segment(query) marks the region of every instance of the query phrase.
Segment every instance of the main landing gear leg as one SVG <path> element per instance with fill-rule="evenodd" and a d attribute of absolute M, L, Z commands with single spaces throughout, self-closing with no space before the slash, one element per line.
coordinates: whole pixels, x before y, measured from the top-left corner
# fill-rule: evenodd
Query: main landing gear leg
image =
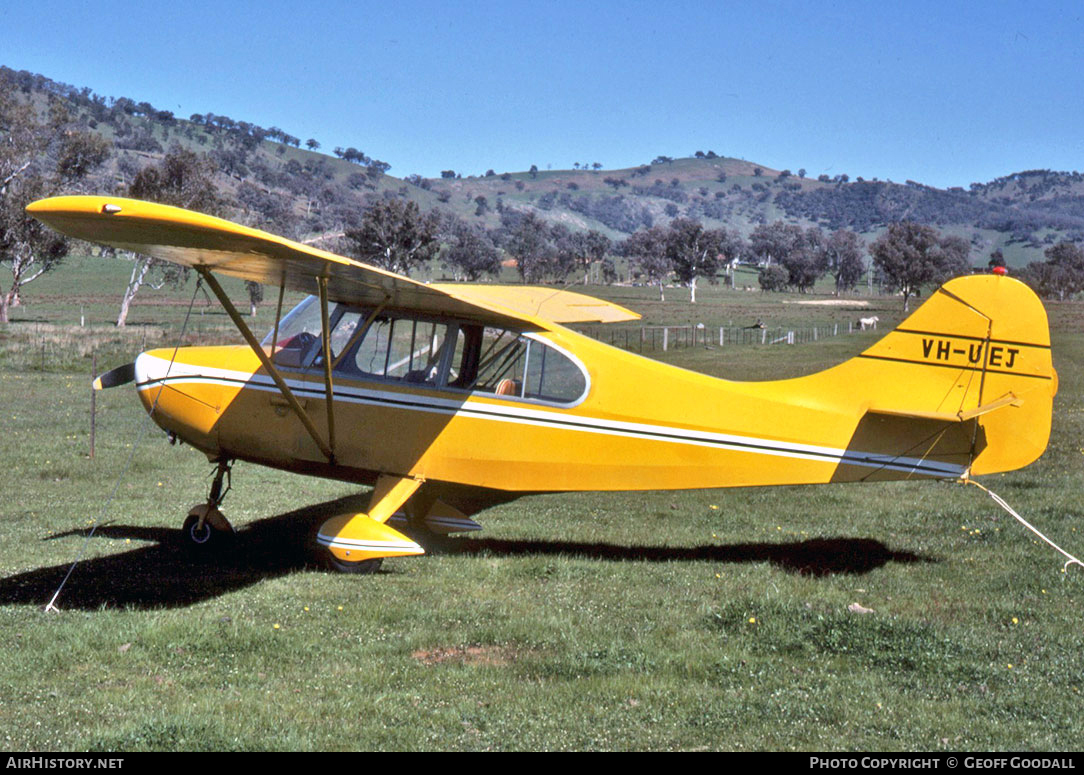
<path fill-rule="evenodd" d="M 232 460 L 219 460 L 207 501 L 191 508 L 182 526 L 182 532 L 185 543 L 190 547 L 201 549 L 222 544 L 226 538 L 234 535 L 234 529 L 218 508 L 232 485 L 231 480 Z"/>
<path fill-rule="evenodd" d="M 387 520 L 409 500 L 422 484 L 420 479 L 381 474 L 376 483 L 367 512 L 340 514 L 324 522 L 318 530 L 317 543 L 322 548 L 324 562 L 333 569 L 348 573 L 372 573 L 379 569 L 384 557 L 410 556 L 423 554 L 425 550 L 411 539 L 387 525 Z"/>

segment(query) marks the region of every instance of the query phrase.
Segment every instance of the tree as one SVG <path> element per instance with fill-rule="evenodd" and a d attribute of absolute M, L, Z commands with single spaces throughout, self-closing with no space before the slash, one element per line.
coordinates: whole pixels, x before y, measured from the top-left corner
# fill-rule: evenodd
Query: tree
<path fill-rule="evenodd" d="M 254 281 L 245 281 L 246 290 L 249 297 L 250 307 L 250 316 L 255 318 L 258 304 L 264 300 L 264 290 L 263 285 Z"/>
<path fill-rule="evenodd" d="M 478 281 L 483 275 L 498 275 L 501 267 L 498 252 L 487 232 L 477 227 L 469 225 L 457 217 L 451 216 L 442 230 L 445 245 L 440 255 L 442 265 L 458 280 Z"/>
<path fill-rule="evenodd" d="M 658 225 L 634 233 L 620 244 L 618 251 L 629 259 L 633 272 L 642 275 L 649 284 L 658 286 L 660 293 L 660 300 L 665 302 L 665 283 L 674 270 L 666 251 L 666 230 Z"/>
<path fill-rule="evenodd" d="M 762 267 L 758 273 L 758 283 L 763 291 L 768 292 L 780 292 L 786 290 L 789 284 L 789 275 L 786 269 L 778 264 Z"/>
<path fill-rule="evenodd" d="M 57 175 L 65 182 L 77 181 L 84 178 L 103 164 L 112 151 L 110 142 L 100 135 L 84 131 L 70 130 L 65 133 L 60 143 L 56 165 Z"/>
<path fill-rule="evenodd" d="M 62 185 L 69 188 L 88 175 L 106 159 L 111 148 L 107 142 L 77 128 L 65 104 L 55 99 L 50 103 L 46 122 L 39 119 L 31 102 L 19 99 L 16 85 L 6 71 L 0 71 L 0 262 L 6 265 L 11 274 L 11 282 L 6 291 L 0 292 L 0 323 L 8 323 L 11 307 L 18 304 L 22 287 L 59 266 L 68 249 L 67 241 L 26 213 L 25 208 L 30 202 L 49 195 Z M 47 167 L 50 159 L 55 162 L 53 169 Z"/>
<path fill-rule="evenodd" d="M 1084 289 L 1084 251 L 1073 242 L 1063 241 L 1045 250 L 1046 261 L 1040 262 L 1030 262 L 1020 274 L 1021 279 L 1032 287 L 1042 297 L 1064 300 Z"/>
<path fill-rule="evenodd" d="M 22 287 L 49 271 L 57 267 L 68 251 L 68 241 L 54 231 L 25 213 L 26 204 L 41 198 L 47 194 L 44 179 L 36 175 L 25 177 L 9 184 L 0 200 L 0 261 L 7 264 L 12 276 L 11 283 L 8 290 L 0 295 L 0 324 L 9 323 L 10 307 L 16 304 Z"/>
<path fill-rule="evenodd" d="M 504 245 L 505 251 L 515 258 L 518 272 L 523 280 L 528 283 L 539 282 L 551 269 L 555 256 L 555 249 L 550 240 L 550 233 L 544 221 L 530 211 L 527 215 L 506 209 L 502 219 L 506 234 Z"/>
<path fill-rule="evenodd" d="M 697 279 L 702 276 L 707 277 L 713 282 L 719 267 L 719 256 L 723 248 L 725 233 L 718 230 L 705 230 L 700 222 L 690 218 L 675 218 L 670 224 L 666 240 L 666 254 L 673 266 L 674 273 L 680 281 L 690 288 L 690 302 L 695 304 Z"/>
<path fill-rule="evenodd" d="M 175 145 L 158 164 L 145 167 L 137 173 L 128 189 L 129 195 L 135 198 L 162 203 L 216 215 L 223 206 L 213 183 L 214 163 L 207 157 Z M 148 256 L 138 255 L 123 297 L 116 325 L 120 327 L 125 326 L 132 302 L 141 287 L 148 282 L 154 287 L 183 282 L 187 272 L 176 265 Z"/>
<path fill-rule="evenodd" d="M 835 279 L 835 292 L 837 296 L 843 291 L 852 290 L 857 284 L 866 268 L 862 255 L 864 251 L 864 245 L 855 232 L 843 229 L 838 229 L 828 239 L 826 245 L 828 267 Z"/>
<path fill-rule="evenodd" d="M 827 241 L 822 231 L 816 227 L 811 227 L 802 233 L 795 248 L 782 263 L 788 274 L 788 284 L 803 294 L 814 286 L 817 279 L 827 270 L 828 262 Z"/>
<path fill-rule="evenodd" d="M 558 273 L 568 274 L 563 270 L 567 267 L 568 271 L 577 267 L 583 272 L 583 283 L 587 284 L 594 264 L 603 260 L 611 245 L 609 238 L 594 229 L 584 232 L 572 232 L 562 225 L 552 227 L 551 234 L 556 250 Z"/>
<path fill-rule="evenodd" d="M 779 262 L 792 250 L 796 247 L 801 238 L 801 229 L 797 226 L 786 224 L 782 221 L 776 221 L 770 224 L 761 224 L 754 229 L 750 236 L 750 250 L 760 263 L 769 266 L 774 262 Z"/>
<path fill-rule="evenodd" d="M 869 250 L 874 264 L 881 273 L 890 289 L 902 292 L 904 299 L 904 312 L 908 311 L 910 297 L 918 292 L 922 285 L 942 282 L 956 275 L 967 273 L 970 268 L 968 257 L 970 249 L 966 241 L 957 237 L 941 238 L 937 230 L 932 227 L 906 221 L 891 224 L 887 230 L 871 244 Z"/>
<path fill-rule="evenodd" d="M 775 263 L 783 267 L 787 274 L 787 285 L 804 292 L 813 286 L 817 278 L 827 269 L 828 261 L 826 241 L 820 229 L 814 227 L 806 231 L 796 225 L 777 221 L 771 224 L 763 224 L 757 227 L 750 236 L 750 244 L 753 254 L 767 267 Z M 776 275 L 772 274 L 771 281 L 776 283 Z"/>
<path fill-rule="evenodd" d="M 320 148 L 321 144 L 316 140 L 311 138 L 306 141 L 306 145 L 308 149 L 314 151 Z"/>
<path fill-rule="evenodd" d="M 430 261 L 437 253 L 440 247 L 437 238 L 440 218 L 434 213 L 422 214 L 416 202 L 397 199 L 380 199 L 363 214 L 361 225 L 357 228 L 347 230 L 344 235 L 351 255 L 363 261 L 399 274 L 408 275 L 410 271 Z"/>
<path fill-rule="evenodd" d="M 558 223 L 549 227 L 549 239 L 552 249 L 547 262 L 546 273 L 554 279 L 560 282 L 564 282 L 568 275 L 573 272 L 580 260 L 574 233 L 565 225 Z"/>

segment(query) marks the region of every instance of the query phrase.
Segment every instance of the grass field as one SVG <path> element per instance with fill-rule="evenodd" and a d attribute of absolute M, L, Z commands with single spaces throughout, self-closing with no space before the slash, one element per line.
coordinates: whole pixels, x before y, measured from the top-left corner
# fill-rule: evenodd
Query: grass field
<path fill-rule="evenodd" d="M 193 289 L 147 295 L 126 333 L 108 327 L 127 274 L 88 259 L 33 286 L 0 341 L 1 450 L 6 486 L 0 521 L 0 746 L 12 750 L 299 750 L 340 749 L 1073 750 L 1084 736 L 1081 689 L 1084 682 L 1083 574 L 1025 531 L 976 488 L 930 482 L 659 493 L 554 495 L 524 498 L 481 514 L 483 533 L 443 541 L 425 558 L 387 560 L 380 574 L 356 578 L 317 570 L 305 549 L 305 540 L 327 515 L 367 500 L 352 487 L 238 464 L 224 510 L 241 532 L 233 555 L 194 561 L 178 548 L 175 532 L 189 506 L 205 498 L 211 466 L 189 447 L 170 447 L 141 411 L 130 387 L 99 393 L 96 456 L 88 459 L 90 358 L 109 369 L 146 346 L 175 338 Z M 1051 445 L 1042 460 L 1022 471 L 983 480 L 1070 552 L 1084 555 L 1084 306 L 1050 306 L 1060 381 Z M 646 312 L 651 323 L 827 323 L 845 313 L 784 303 L 797 298 L 705 289 L 694 316 L 679 288 L 661 305 L 654 289 L 613 289 L 610 296 Z M 677 364 L 744 379 L 807 373 L 849 357 L 875 339 L 868 333 L 797 346 L 679 349 L 665 355 Z M 199 303 L 198 337 L 228 337 L 226 316 Z M 901 319 L 898 298 L 869 300 L 885 325 Z M 53 613 L 42 611 L 71 564 L 85 550 Z M 98 518 L 104 523 L 88 542 L 84 531 Z M 257 319 L 270 325 L 270 304 Z"/>

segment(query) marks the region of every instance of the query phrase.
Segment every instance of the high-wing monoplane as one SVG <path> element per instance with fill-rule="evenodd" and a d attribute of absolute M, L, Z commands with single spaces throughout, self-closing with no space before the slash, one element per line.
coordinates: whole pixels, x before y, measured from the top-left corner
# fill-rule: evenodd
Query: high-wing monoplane
<path fill-rule="evenodd" d="M 156 424 L 204 453 L 217 469 L 210 496 L 190 512 L 183 529 L 195 544 L 213 543 L 231 528 L 219 509 L 225 479 L 234 460 L 374 486 L 367 511 L 337 515 L 321 525 L 317 539 L 330 563 L 343 571 L 372 571 L 384 557 L 422 554 L 421 546 L 389 524 L 393 516 L 441 533 L 480 528 L 471 517 L 486 505 L 527 493 L 591 490 L 650 490 L 919 479 L 954 479 L 1015 469 L 1033 462 L 1046 448 L 1056 387 L 1045 309 L 1025 284 L 1001 275 L 973 275 L 950 280 L 893 331 L 853 359 L 811 376 L 767 382 L 735 382 L 690 372 L 599 343 L 566 327 L 567 323 L 632 321 L 638 315 L 614 304 L 571 292 L 538 287 L 420 282 L 261 231 L 174 207 L 115 197 L 75 196 L 41 200 L 27 207 L 32 215 L 67 235 L 164 259 L 194 269 L 217 297 L 245 339 L 246 345 L 151 350 L 98 379 L 98 387 L 132 381 Z M 275 326 L 261 342 L 254 336 L 216 279 L 217 273 L 280 288 Z M 284 289 L 311 294 L 283 317 Z"/>

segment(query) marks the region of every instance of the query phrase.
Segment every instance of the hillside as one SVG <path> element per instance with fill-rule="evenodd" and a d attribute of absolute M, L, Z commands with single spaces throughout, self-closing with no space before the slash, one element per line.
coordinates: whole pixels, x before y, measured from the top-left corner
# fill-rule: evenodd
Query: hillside
<path fill-rule="evenodd" d="M 214 114 L 195 114 L 186 119 L 129 98 L 109 98 L 39 75 L 2 69 L 17 89 L 44 112 L 50 103 L 63 102 L 83 125 L 111 141 L 115 152 L 103 170 L 86 187 L 122 193 L 137 171 L 177 146 L 208 154 L 216 166 L 215 184 L 238 220 L 304 240 L 337 234 L 356 224 L 363 209 L 378 197 L 396 197 L 416 201 L 423 210 L 441 210 L 487 228 L 497 228 L 505 208 L 533 211 L 545 220 L 577 230 L 594 229 L 618 240 L 639 229 L 687 215 L 711 227 L 726 226 L 747 236 L 757 225 L 781 219 L 801 225 L 853 229 L 869 239 L 894 220 L 915 220 L 967 239 L 972 247 L 972 261 L 980 264 L 993 249 L 1002 249 L 1010 266 L 1042 259 L 1042 249 L 1062 239 L 1084 240 L 1084 177 L 1075 172 L 1028 171 L 1015 173 L 986 183 L 944 190 L 917 183 L 805 176 L 804 171 L 776 170 L 744 160 L 700 151 L 688 158 L 661 157 L 629 169 L 606 170 L 583 164 L 565 170 L 493 171 L 471 176 L 449 170 L 440 178 L 389 175 L 392 166 L 351 147 L 324 154 L 317 139 L 302 140 L 282 131 Z"/>

